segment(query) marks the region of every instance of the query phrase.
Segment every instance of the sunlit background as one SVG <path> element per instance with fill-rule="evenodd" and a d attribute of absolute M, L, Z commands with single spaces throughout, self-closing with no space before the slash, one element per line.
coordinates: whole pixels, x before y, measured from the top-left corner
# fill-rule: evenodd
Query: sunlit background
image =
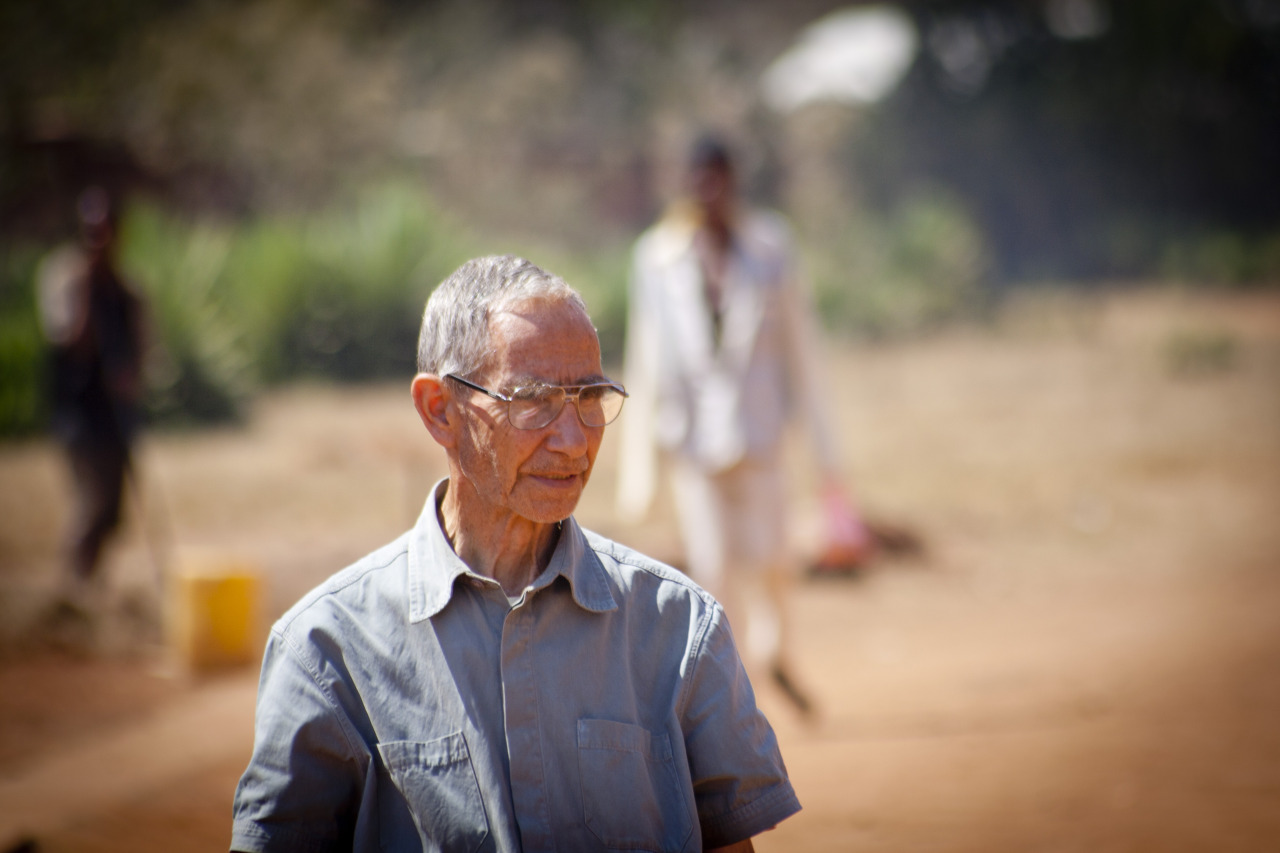
<path fill-rule="evenodd" d="M 247 758 L 254 667 L 208 677 L 176 676 L 139 620 L 158 564 L 172 569 L 196 558 L 241 561 L 263 573 L 268 620 L 318 581 L 410 524 L 442 462 L 407 402 L 418 323 L 429 290 L 469 256 L 516 251 L 569 279 L 588 299 L 609 370 L 621 361 L 630 245 L 674 196 L 688 143 L 709 128 L 734 141 L 749 198 L 790 218 L 825 329 L 832 402 L 844 439 L 841 472 L 870 515 L 919 538 L 921 550 L 882 557 L 853 578 L 807 583 L 800 592 L 802 672 L 824 713 L 809 724 L 761 688 L 806 811 L 756 842 L 759 850 L 1270 850 L 1280 839 L 1280 246 L 1280 6 L 1268 0 L 991 0 L 850 4 L 808 0 L 528 0 L 524 2 L 47 0 L 0 3 L 0 847 L 32 835 L 44 850 L 220 850 L 229 839 L 231 789 Z M 149 302 L 153 343 L 147 361 L 149 425 L 139 455 L 141 490 L 107 562 L 119 613 L 93 646 L 71 651 L 38 638 L 34 617 L 55 586 L 70 485 L 47 431 L 46 368 L 34 287 L 39 260 L 75 234 L 74 199 L 90 183 L 122 197 L 121 266 Z M 581 518 L 601 531 L 678 562 L 669 509 L 636 526 L 617 521 L 610 506 L 616 456 L 607 442 Z M 810 462 L 796 445 L 795 539 L 810 552 L 817 523 Z"/>

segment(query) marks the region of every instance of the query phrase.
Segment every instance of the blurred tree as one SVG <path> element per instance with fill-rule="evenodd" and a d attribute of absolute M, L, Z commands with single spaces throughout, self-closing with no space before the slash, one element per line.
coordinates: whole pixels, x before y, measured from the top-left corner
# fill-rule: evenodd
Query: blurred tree
<path fill-rule="evenodd" d="M 1110 277 L 1156 273 L 1171 247 L 1224 230 L 1264 240 L 1280 226 L 1280 5 L 1260 0 L 1053 0 L 1036 4 L 1007 0 L 909 0 L 904 4 L 917 24 L 925 47 L 908 77 L 892 97 L 871 113 L 855 153 L 859 177 L 882 204 L 923 184 L 940 184 L 959 194 L 978 217 L 994 250 L 997 278 L 1007 281 L 1041 277 Z"/>
<path fill-rule="evenodd" d="M 9 231 L 41 221 L 30 213 L 68 157 L 160 184 L 186 207 L 234 211 L 315 208 L 352 185 L 406 173 L 423 177 L 442 204 L 483 228 L 518 229 L 580 249 L 624 241 L 652 217 L 665 192 L 660 151 L 684 149 L 679 135 L 695 122 L 775 137 L 784 118 L 761 118 L 759 77 L 806 23 L 846 3 L 835 0 L 622 0 L 236 0 L 222 4 L 156 0 L 0 0 L 0 226 Z M 853 177 L 840 192 L 864 194 L 891 219 L 906 200 L 937 196 L 953 199 L 980 221 L 1000 279 L 1155 274 L 1178 244 L 1204 246 L 1184 256 L 1223 258 L 1247 272 L 1252 241 L 1275 230 L 1280 214 L 1280 13 L 1274 0 L 903 0 L 925 47 L 895 95 L 860 110 L 841 155 Z M 781 160 L 764 170 L 773 180 L 800 170 Z M 535 218 L 515 198 L 539 199 Z"/>
<path fill-rule="evenodd" d="M 146 183 L 145 171 L 123 144 L 98 123 L 108 84 L 105 72 L 154 19 L 182 8 L 185 3 L 159 0 L 47 0 L 38 4 L 7 0 L 0 2 L 0 226 L 11 238 L 15 231 L 48 239 L 74 234 L 73 199 L 89 183 L 101 183 L 114 189 Z"/>

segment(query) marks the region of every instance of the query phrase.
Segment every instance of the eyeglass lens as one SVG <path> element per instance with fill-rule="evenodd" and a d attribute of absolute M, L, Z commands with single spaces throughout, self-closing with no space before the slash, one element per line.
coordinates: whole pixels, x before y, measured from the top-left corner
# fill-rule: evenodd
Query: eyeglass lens
<path fill-rule="evenodd" d="M 513 426 L 522 429 L 539 429 L 545 427 L 558 417 L 569 395 L 563 387 L 535 387 L 516 389 L 509 404 L 509 417 Z M 612 385 L 586 385 L 573 394 L 579 417 L 587 427 L 602 427 L 612 422 L 620 412 L 625 398 Z"/>

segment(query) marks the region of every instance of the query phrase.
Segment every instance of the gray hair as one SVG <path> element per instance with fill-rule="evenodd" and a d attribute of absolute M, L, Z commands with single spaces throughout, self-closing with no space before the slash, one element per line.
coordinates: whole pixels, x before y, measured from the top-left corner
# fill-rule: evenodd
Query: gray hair
<path fill-rule="evenodd" d="M 481 368 L 491 352 L 490 319 L 492 315 L 521 302 L 532 300 L 564 301 L 579 307 L 586 314 L 586 306 L 580 295 L 561 278 L 540 268 L 527 260 L 513 255 L 478 257 L 463 264 L 436 288 L 426 303 L 419 336 L 417 363 L 418 371 L 442 376 L 449 373 L 465 376 Z"/>

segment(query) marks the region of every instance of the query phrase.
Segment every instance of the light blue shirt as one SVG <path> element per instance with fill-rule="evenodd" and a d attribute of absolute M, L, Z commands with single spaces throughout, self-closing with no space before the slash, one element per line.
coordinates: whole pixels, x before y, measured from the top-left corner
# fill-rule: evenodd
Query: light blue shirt
<path fill-rule="evenodd" d="M 260 683 L 253 757 L 236 791 L 232 848 L 245 851 L 392 850 L 491 851 L 696 850 L 728 844 L 757 834 L 799 810 L 771 727 L 759 710 L 720 605 L 684 575 L 566 520 L 549 566 L 512 606 L 497 582 L 474 573 L 453 553 L 436 516 L 445 481 L 441 481 L 413 529 L 311 591 L 275 624 L 268 643 Z"/>

